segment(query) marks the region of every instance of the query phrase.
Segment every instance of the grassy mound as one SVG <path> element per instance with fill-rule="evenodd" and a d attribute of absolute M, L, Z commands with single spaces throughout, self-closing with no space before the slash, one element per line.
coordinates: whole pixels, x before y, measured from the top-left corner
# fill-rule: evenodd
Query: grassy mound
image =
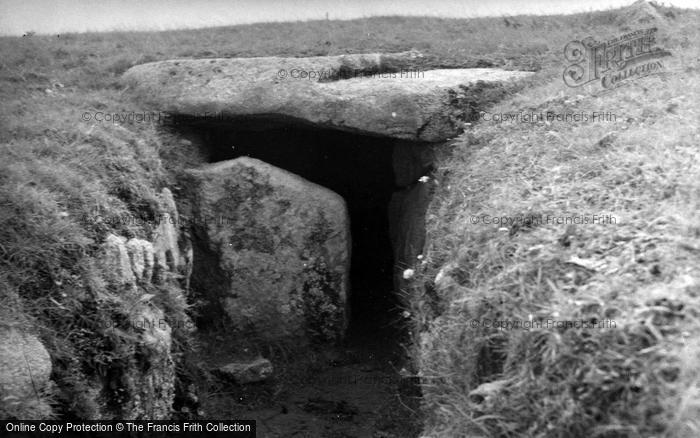
<path fill-rule="evenodd" d="M 134 414 L 142 408 L 132 405 L 140 389 L 130 376 L 144 365 L 152 362 L 137 340 L 140 330 L 129 323 L 142 305 L 152 305 L 165 310 L 167 319 L 184 317 L 185 304 L 176 285 L 142 286 L 137 295 L 109 284 L 111 271 L 99 263 L 101 245 L 108 234 L 150 239 L 158 211 L 157 193 L 169 182 L 158 153 L 163 143 L 153 126 L 84 123 L 81 119 L 81 113 L 102 108 L 123 108 L 116 91 L 108 88 L 97 91 L 69 86 L 71 72 L 55 65 L 58 56 L 41 41 L 5 39 L 2 45 L 2 128 L 0 132 L 0 265 L 0 319 L 3 325 L 37 333 L 51 354 L 55 387 L 50 393 L 41 395 L 53 408 L 51 413 L 33 411 L 36 400 L 17 401 L 5 400 L 0 408 L 0 417 L 21 419 L 53 416 L 73 418 L 104 418 Z M 141 221 L 114 221 L 115 218 L 137 218 Z M 145 294 L 153 296 L 149 304 L 142 301 Z M 114 74 L 102 73 L 112 81 Z"/>
<path fill-rule="evenodd" d="M 509 123 L 483 122 L 469 128 L 438 160 L 436 196 L 428 216 L 428 247 L 408 302 L 417 324 L 415 355 L 424 385 L 424 403 L 429 416 L 426 436 L 595 436 L 600 437 L 697 436 L 700 416 L 700 379 L 696 365 L 700 355 L 698 316 L 700 312 L 700 196 L 697 123 L 700 108 L 695 97 L 700 91 L 698 47 L 687 44 L 698 38 L 695 13 L 658 42 L 675 54 L 668 75 L 644 78 L 606 94 L 594 89 L 570 89 L 561 84 L 560 66 L 545 67 L 526 90 L 489 109 L 489 113 L 546 113 L 611 112 L 615 121 Z"/>

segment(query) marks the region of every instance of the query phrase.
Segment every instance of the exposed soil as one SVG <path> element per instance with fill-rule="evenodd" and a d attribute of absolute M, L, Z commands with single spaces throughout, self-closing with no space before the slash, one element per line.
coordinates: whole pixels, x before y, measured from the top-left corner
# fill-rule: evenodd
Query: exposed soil
<path fill-rule="evenodd" d="M 294 352 L 277 350 L 262 354 L 273 362 L 275 369 L 274 377 L 265 383 L 238 385 L 210 372 L 197 383 L 200 402 L 200 415 L 212 419 L 256 419 L 258 437 L 368 437 L 405 438 L 417 436 L 420 431 L 419 405 L 420 393 L 415 380 L 401 377 L 400 371 L 407 359 L 401 341 L 405 337 L 397 322 L 356 320 L 350 330 L 344 344 L 336 347 Z M 216 339 L 202 339 L 203 351 L 199 357 L 200 367 L 210 370 L 234 360 L 240 360 Z"/>

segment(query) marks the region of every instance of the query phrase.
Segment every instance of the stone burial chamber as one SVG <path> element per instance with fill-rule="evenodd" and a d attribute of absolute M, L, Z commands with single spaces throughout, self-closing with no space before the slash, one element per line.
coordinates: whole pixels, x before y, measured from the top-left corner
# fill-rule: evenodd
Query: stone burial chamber
<path fill-rule="evenodd" d="M 145 102 L 172 115 L 173 129 L 206 156 L 209 164 L 185 172 L 178 199 L 181 215 L 189 218 L 194 251 L 191 287 L 205 303 L 201 325 L 225 319 L 232 332 L 265 342 L 330 342 L 340 340 L 351 322 L 385 319 L 390 307 L 396 305 L 395 292 L 407 287 L 401 272 L 414 265 L 424 246 L 424 218 L 433 184 L 429 177 L 434 149 L 459 134 L 475 112 L 504 95 L 505 85 L 531 73 L 490 69 L 415 70 L 421 56 L 416 51 L 393 54 L 367 54 L 301 58 L 184 59 L 136 65 L 124 74 L 127 87 Z M 316 80 L 298 78 L 299 71 L 316 72 Z M 401 73 L 410 68 L 411 76 Z"/>

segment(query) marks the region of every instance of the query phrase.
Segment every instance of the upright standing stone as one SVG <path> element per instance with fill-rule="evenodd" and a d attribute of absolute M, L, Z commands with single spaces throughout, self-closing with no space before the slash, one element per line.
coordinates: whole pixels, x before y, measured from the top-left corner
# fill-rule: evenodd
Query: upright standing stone
<path fill-rule="evenodd" d="M 287 339 L 315 341 L 328 341 L 338 339 L 345 329 L 350 253 L 350 238 L 348 216 L 344 200 L 336 193 L 259 160 L 244 157 L 211 165 L 190 172 L 194 192 L 189 195 L 193 216 L 202 256 L 195 254 L 195 263 L 200 265 L 193 280 L 215 306 L 220 306 L 230 318 L 235 330 L 250 337 L 268 341 Z"/>

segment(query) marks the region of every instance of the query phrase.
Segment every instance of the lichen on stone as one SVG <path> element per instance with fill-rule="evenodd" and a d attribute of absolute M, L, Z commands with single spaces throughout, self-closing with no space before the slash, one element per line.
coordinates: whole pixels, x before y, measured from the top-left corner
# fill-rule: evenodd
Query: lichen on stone
<path fill-rule="evenodd" d="M 301 294 L 301 304 L 305 321 L 305 327 L 307 334 L 312 341 L 320 342 L 337 341 L 342 329 L 344 309 L 339 295 L 341 276 L 331 271 L 323 260 L 317 258 L 309 261 L 305 264 L 302 275 L 303 279 Z"/>

